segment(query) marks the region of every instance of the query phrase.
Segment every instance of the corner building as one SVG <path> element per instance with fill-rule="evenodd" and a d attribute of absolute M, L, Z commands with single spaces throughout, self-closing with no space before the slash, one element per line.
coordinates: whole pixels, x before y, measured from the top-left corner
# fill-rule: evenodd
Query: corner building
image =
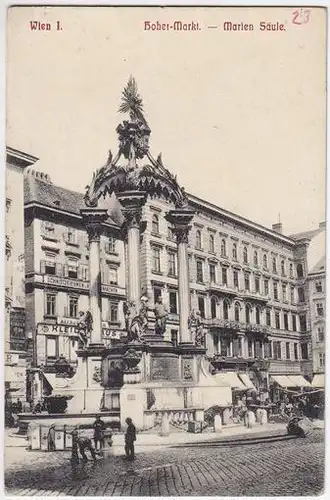
<path fill-rule="evenodd" d="M 294 238 L 283 235 L 281 225 L 276 223 L 271 230 L 188 194 L 189 206 L 195 211 L 188 242 L 189 280 L 191 309 L 200 312 L 204 326 L 206 354 L 215 371 L 225 374 L 236 372 L 243 376 L 246 383 L 268 395 L 275 383 L 285 386 L 283 376 L 296 376 L 295 386 L 302 386 L 301 374 L 311 374 L 311 341 L 308 323 L 307 261 L 308 237 Z M 26 303 L 27 330 L 32 339 L 32 367 L 42 367 L 46 374 L 54 371 L 54 363 L 62 356 L 75 370 L 77 359 L 79 313 L 88 310 L 89 279 L 88 272 L 89 257 L 88 236 L 79 211 L 84 207 L 83 195 L 53 185 L 47 175 L 32 171 L 25 178 Z M 164 340 L 177 344 L 179 336 L 178 272 L 177 247 L 172 227 L 164 217 L 171 208 L 171 203 L 162 197 L 148 198 L 142 210 L 143 231 L 140 248 L 141 290 L 148 296 L 150 312 L 160 295 L 169 312 Z M 126 335 L 123 307 L 127 294 L 128 273 L 120 205 L 113 194 L 106 206 L 110 215 L 104 226 L 101 242 L 101 273 L 102 337 L 105 345 L 113 345 Z M 154 316 L 149 312 L 149 329 L 153 326 Z M 236 389 L 237 377 L 233 379 L 232 389 Z"/>

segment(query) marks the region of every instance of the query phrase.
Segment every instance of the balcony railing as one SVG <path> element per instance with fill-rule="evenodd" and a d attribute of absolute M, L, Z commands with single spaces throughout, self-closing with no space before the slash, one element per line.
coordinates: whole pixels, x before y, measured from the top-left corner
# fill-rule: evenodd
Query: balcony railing
<path fill-rule="evenodd" d="M 227 285 L 218 283 L 212 281 L 208 281 L 206 282 L 205 283 L 206 289 L 212 292 L 217 292 L 231 295 L 236 296 L 238 292 L 238 290 L 234 288 Z"/>
<path fill-rule="evenodd" d="M 266 334 L 270 333 L 270 328 L 264 325 L 250 324 L 240 322 L 232 320 L 228 320 L 221 318 L 208 318 L 203 321 L 206 326 L 217 328 L 222 328 L 228 330 L 237 331 Z"/>

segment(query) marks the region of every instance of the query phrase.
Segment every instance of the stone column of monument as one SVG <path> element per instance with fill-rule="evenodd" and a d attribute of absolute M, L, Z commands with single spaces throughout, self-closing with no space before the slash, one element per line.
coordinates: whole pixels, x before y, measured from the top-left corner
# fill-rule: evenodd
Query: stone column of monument
<path fill-rule="evenodd" d="M 89 297 L 90 301 L 90 311 L 92 315 L 93 323 L 93 328 L 91 333 L 90 346 L 103 346 L 102 335 L 102 319 L 101 296 L 101 279 L 100 256 L 100 239 L 103 228 L 102 224 L 107 220 L 108 214 L 106 209 L 88 209 L 90 208 L 81 210 L 83 221 L 87 231 L 89 240 L 89 267 L 90 293 Z"/>
<path fill-rule="evenodd" d="M 173 230 L 176 236 L 178 252 L 178 277 L 179 299 L 180 336 L 180 344 L 192 343 L 191 335 L 188 327 L 188 323 L 190 311 L 190 296 L 189 279 L 188 256 L 188 236 L 190 228 L 191 228 L 190 223 L 194 215 L 193 211 L 186 209 L 170 211 L 165 218 L 173 225 Z"/>
<path fill-rule="evenodd" d="M 125 218 L 125 229 L 127 233 L 127 263 L 126 263 L 128 270 L 128 287 L 127 294 L 128 300 L 134 302 L 137 310 L 139 309 L 141 294 L 140 261 L 140 225 L 142 213 L 142 208 L 146 200 L 146 193 L 139 191 L 125 191 L 127 192 L 117 193 L 117 197 L 123 208 L 123 214 Z"/>

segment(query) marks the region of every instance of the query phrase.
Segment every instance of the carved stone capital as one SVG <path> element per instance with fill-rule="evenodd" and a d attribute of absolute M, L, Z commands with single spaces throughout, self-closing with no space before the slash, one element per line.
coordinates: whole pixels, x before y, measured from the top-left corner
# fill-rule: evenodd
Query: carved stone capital
<path fill-rule="evenodd" d="M 176 236 L 177 244 L 183 243 L 188 244 L 188 235 L 191 228 L 190 222 L 193 219 L 194 213 L 192 210 L 182 209 L 176 209 L 178 210 L 173 210 L 168 213 L 165 217 L 167 221 L 171 223 L 173 228 L 173 232 Z"/>
<path fill-rule="evenodd" d="M 188 244 L 188 235 L 191 228 L 191 226 L 184 226 L 182 227 L 175 227 L 173 228 L 173 232 L 175 235 L 177 244 L 183 243 Z"/>
<path fill-rule="evenodd" d="M 82 218 L 88 234 L 89 242 L 94 242 L 92 241 L 100 242 L 100 237 L 103 231 L 103 225 L 106 220 L 108 216 L 108 213 L 106 209 L 82 209 L 81 212 Z"/>

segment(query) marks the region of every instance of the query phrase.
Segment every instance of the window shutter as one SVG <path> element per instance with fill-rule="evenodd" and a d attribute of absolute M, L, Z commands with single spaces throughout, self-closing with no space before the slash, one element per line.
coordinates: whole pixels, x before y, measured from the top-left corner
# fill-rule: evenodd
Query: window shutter
<path fill-rule="evenodd" d="M 58 263 L 56 263 L 56 276 L 61 277 L 62 275 L 62 264 Z"/>
<path fill-rule="evenodd" d="M 64 277 L 68 277 L 68 266 L 66 263 L 63 267 L 63 271 Z"/>
<path fill-rule="evenodd" d="M 82 268 L 79 264 L 77 272 L 77 276 L 78 280 L 82 280 Z"/>
<path fill-rule="evenodd" d="M 41 261 L 40 262 L 40 270 L 41 274 L 45 274 L 45 261 L 43 260 Z"/>

